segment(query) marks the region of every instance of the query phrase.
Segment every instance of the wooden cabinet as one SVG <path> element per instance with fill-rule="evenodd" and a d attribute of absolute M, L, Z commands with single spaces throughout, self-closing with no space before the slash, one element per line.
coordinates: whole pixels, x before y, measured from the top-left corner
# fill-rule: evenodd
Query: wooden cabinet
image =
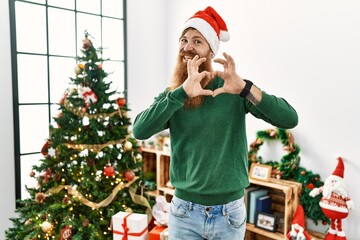
<path fill-rule="evenodd" d="M 269 194 L 274 194 L 278 195 L 281 200 L 278 204 L 283 206 L 282 210 L 284 219 L 283 224 L 281 231 L 271 232 L 258 228 L 253 224 L 247 223 L 247 234 L 246 239 L 256 239 L 256 235 L 260 235 L 265 236 L 269 239 L 274 239 L 283 240 L 290 228 L 291 224 L 293 215 L 296 210 L 297 206 L 299 202 L 299 195 L 301 191 L 301 184 L 299 183 L 271 178 L 269 182 L 262 181 L 251 179 L 250 180 L 251 185 L 255 185 L 265 189 L 269 190 Z"/>
<path fill-rule="evenodd" d="M 254 240 L 258 239 L 265 240 L 271 239 L 280 240 L 284 239 L 291 226 L 293 216 L 299 203 L 299 197 L 301 192 L 302 184 L 297 182 L 271 178 L 268 182 L 251 179 L 250 180 L 251 185 L 255 185 L 269 190 L 269 192 L 276 192 L 281 195 L 280 205 L 284 212 L 284 217 L 283 228 L 281 231 L 271 232 L 258 228 L 253 224 L 247 223 L 247 227 L 246 240 Z M 142 151 L 144 172 L 151 171 L 156 173 L 156 190 L 144 193 L 149 197 L 153 196 L 164 195 L 169 202 L 174 194 L 174 188 L 167 186 L 169 182 L 170 153 L 160 150 L 142 147 Z M 315 240 L 325 239 L 323 234 L 309 231 Z"/>
<path fill-rule="evenodd" d="M 168 185 L 170 179 L 169 175 L 170 161 L 170 153 L 160 150 L 149 148 L 144 148 L 143 146 L 142 151 L 143 159 L 144 163 L 143 164 L 144 168 L 143 170 L 145 174 L 148 171 L 155 172 L 156 178 L 156 190 L 144 193 L 149 196 L 164 195 L 169 202 L 174 193 L 174 188 L 166 186 Z"/>

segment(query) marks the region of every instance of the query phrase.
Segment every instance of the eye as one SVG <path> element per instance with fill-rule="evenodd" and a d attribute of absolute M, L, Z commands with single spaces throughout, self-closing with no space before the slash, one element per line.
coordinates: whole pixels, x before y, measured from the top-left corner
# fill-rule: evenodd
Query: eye
<path fill-rule="evenodd" d="M 181 38 L 180 41 L 182 43 L 187 43 L 187 39 L 183 38 Z"/>
<path fill-rule="evenodd" d="M 198 40 L 193 41 L 196 42 L 194 43 L 198 45 L 202 44 L 202 41 Z"/>

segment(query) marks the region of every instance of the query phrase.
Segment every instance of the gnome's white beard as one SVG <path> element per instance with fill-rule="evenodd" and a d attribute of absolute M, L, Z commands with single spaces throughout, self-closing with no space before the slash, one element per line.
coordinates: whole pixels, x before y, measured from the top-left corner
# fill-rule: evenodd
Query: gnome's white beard
<path fill-rule="evenodd" d="M 332 193 L 334 193 L 343 197 L 346 197 L 347 195 L 343 182 L 339 181 L 337 181 L 331 178 L 327 178 L 325 181 L 323 189 L 323 196 L 327 198 L 330 198 Z"/>

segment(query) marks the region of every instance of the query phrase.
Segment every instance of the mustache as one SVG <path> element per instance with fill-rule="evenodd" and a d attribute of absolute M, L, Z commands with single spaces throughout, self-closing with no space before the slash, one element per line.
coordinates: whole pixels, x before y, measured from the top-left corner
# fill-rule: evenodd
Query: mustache
<path fill-rule="evenodd" d="M 192 57 L 192 58 L 196 56 L 197 55 L 199 55 L 194 51 L 193 50 L 187 51 L 181 50 L 179 54 L 179 57 L 184 58 L 182 57 L 188 56 Z"/>

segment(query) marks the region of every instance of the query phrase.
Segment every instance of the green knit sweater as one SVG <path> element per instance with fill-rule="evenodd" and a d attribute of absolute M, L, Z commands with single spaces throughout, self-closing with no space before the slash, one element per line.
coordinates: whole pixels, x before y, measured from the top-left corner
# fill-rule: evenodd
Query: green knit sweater
<path fill-rule="evenodd" d="M 134 137 L 138 139 L 146 139 L 163 130 L 169 128 L 170 132 L 171 146 L 170 177 L 172 185 L 176 188 L 175 195 L 182 199 L 204 205 L 215 205 L 224 204 L 240 198 L 244 195 L 244 189 L 249 185 L 248 174 L 248 147 L 246 135 L 245 115 L 250 112 L 254 116 L 280 128 L 294 128 L 298 122 L 298 117 L 296 111 L 285 100 L 263 92 L 261 102 L 256 106 L 238 95 L 230 94 L 221 94 L 215 97 L 206 96 L 201 106 L 197 108 L 184 108 L 184 102 L 188 97 L 182 86 L 172 91 L 167 90 L 160 94 L 149 108 L 139 114 L 134 121 L 133 130 Z M 213 90 L 222 86 L 224 81 L 220 78 L 216 78 L 206 87 Z"/>

